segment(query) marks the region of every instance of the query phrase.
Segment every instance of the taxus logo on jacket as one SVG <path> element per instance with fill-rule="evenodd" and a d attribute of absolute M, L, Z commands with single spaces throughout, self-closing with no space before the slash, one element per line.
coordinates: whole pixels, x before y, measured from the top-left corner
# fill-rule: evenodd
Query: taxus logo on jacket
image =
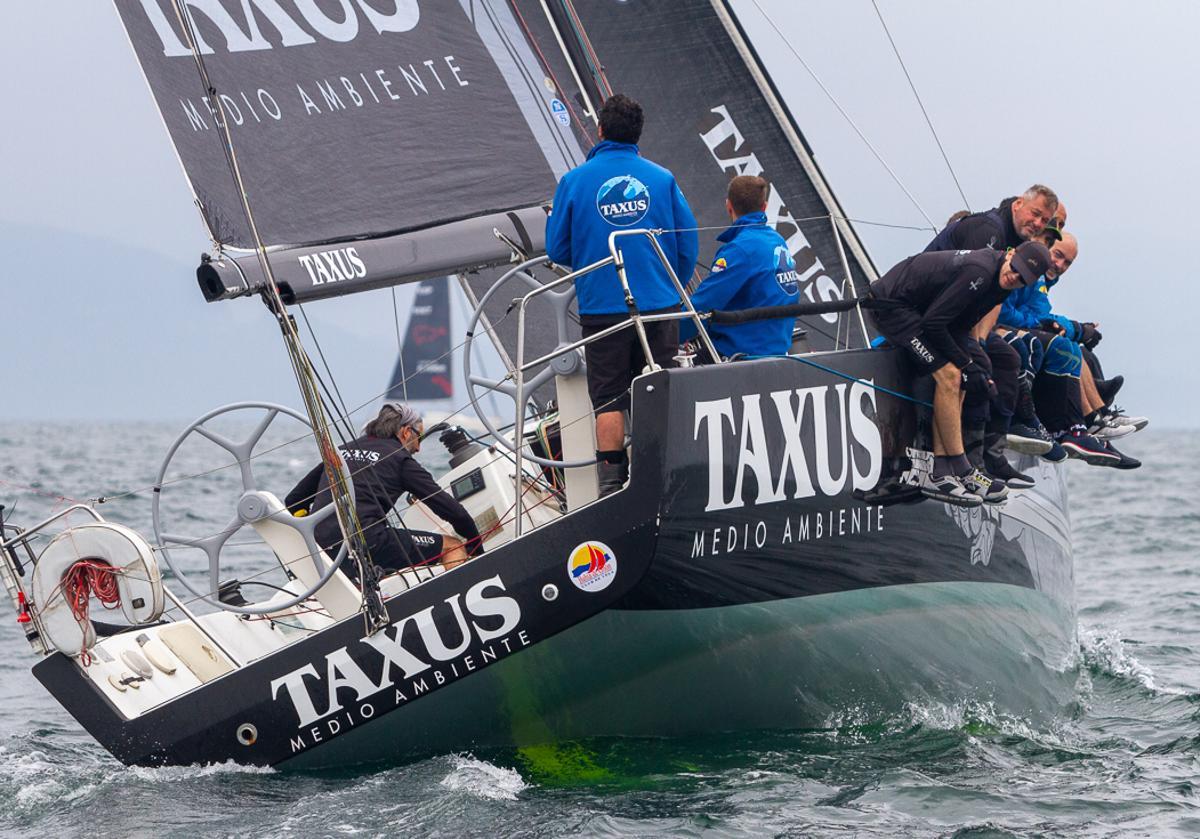
<path fill-rule="evenodd" d="M 631 226 L 645 217 L 650 207 L 650 194 L 648 188 L 639 180 L 631 175 L 621 175 L 607 180 L 598 190 L 596 200 L 597 209 L 604 220 L 616 226 Z"/>
<path fill-rule="evenodd" d="M 776 279 L 780 287 L 786 294 L 793 295 L 798 294 L 799 276 L 795 269 L 795 262 L 786 247 L 781 245 L 775 248 L 776 267 Z"/>

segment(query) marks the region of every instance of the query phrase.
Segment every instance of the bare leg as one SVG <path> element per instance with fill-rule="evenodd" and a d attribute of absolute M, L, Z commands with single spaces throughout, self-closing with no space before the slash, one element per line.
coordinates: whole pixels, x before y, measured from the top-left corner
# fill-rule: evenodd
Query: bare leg
<path fill-rule="evenodd" d="M 933 415 L 935 455 L 960 455 L 964 453 L 961 429 L 962 396 L 961 391 L 961 370 L 953 364 L 947 363 L 933 374 L 936 388 L 934 396 Z"/>
<path fill-rule="evenodd" d="M 445 570 L 449 570 L 465 562 L 469 559 L 463 542 L 457 538 L 446 536 L 442 536 L 442 553 L 440 563 Z"/>
<path fill-rule="evenodd" d="M 596 415 L 596 434 L 597 450 L 602 451 L 618 451 L 624 448 L 625 433 L 623 411 L 609 411 Z"/>
<path fill-rule="evenodd" d="M 1099 409 L 1104 406 L 1104 402 L 1098 392 L 1091 369 L 1088 364 L 1084 363 L 1081 368 L 1080 382 L 1081 386 L 1082 408 L 1085 416 Z"/>

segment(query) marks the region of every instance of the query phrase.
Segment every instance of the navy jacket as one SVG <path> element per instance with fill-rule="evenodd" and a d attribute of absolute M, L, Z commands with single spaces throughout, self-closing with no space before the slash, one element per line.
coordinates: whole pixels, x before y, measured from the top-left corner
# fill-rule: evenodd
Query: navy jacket
<path fill-rule="evenodd" d="M 686 286 L 692 275 L 699 250 L 695 219 L 671 171 L 640 157 L 637 145 L 603 141 L 590 150 L 587 161 L 564 175 L 558 186 L 546 229 L 546 252 L 553 262 L 576 270 L 610 256 L 608 238 L 612 231 L 645 228 L 688 231 L 662 234 L 659 241 L 682 284 Z M 680 300 L 674 286 L 649 242 L 644 237 L 625 237 L 618 242 L 624 255 L 628 282 L 641 312 L 678 306 Z M 623 314 L 627 312 L 623 292 L 614 267 L 608 266 L 576 279 L 578 310 L 581 315 Z"/>
<path fill-rule="evenodd" d="M 926 252 L 989 249 L 1002 251 L 1020 245 L 1023 241 L 1012 221 L 1012 205 L 1016 198 L 1007 198 L 998 207 L 969 215 L 944 228 L 924 250 Z"/>
<path fill-rule="evenodd" d="M 766 213 L 758 212 L 741 216 L 717 238 L 723 244 L 717 252 L 710 272 L 690 298 L 697 311 L 735 310 L 797 303 L 799 296 L 798 277 L 785 241 L 767 222 Z M 752 355 L 786 355 L 790 349 L 795 318 L 789 317 L 731 325 L 706 324 L 714 344 L 723 357 L 737 353 Z M 680 340 L 689 340 L 698 332 L 691 320 L 683 320 L 680 327 Z"/>

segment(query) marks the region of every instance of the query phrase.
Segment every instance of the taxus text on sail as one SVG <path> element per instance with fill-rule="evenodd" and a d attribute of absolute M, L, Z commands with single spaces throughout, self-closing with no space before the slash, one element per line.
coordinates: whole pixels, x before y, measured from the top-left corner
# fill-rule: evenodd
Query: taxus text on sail
<path fill-rule="evenodd" d="M 377 33 L 408 32 L 417 26 L 421 14 L 417 0 L 337 0 L 340 10 L 331 15 L 323 11 L 314 0 L 294 0 L 294 13 L 286 12 L 280 0 L 183 0 L 183 4 L 197 23 L 201 15 L 221 32 L 228 52 L 244 52 L 317 43 L 315 38 L 302 26 L 296 15 L 318 35 L 334 42 L 350 42 L 358 36 L 361 28 L 360 14 Z M 160 39 L 167 57 L 191 56 L 191 51 L 170 22 L 177 19 L 170 0 L 139 0 Z M 213 54 L 214 50 L 197 30 L 197 44 L 202 54 Z M 272 26 L 279 37 L 273 42 L 264 33 L 259 16 Z M 380 11 L 376 6 L 393 7 L 392 11 Z"/>
<path fill-rule="evenodd" d="M 870 383 L 857 382 L 773 391 L 765 395 L 757 393 L 695 403 L 694 440 L 704 439 L 707 448 L 708 492 L 705 511 L 722 510 L 822 495 L 831 497 L 852 489 L 870 490 L 878 481 L 882 466 L 882 438 L 874 419 L 866 411 L 867 404 L 875 412 L 875 393 Z M 748 475 L 758 489 L 748 494 Z"/>

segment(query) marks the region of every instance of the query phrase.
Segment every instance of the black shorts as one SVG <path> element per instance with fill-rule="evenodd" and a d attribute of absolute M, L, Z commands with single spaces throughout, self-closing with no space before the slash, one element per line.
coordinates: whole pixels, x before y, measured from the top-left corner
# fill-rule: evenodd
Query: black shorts
<path fill-rule="evenodd" d="M 945 356 L 926 341 L 921 331 L 921 317 L 916 310 L 905 308 L 871 310 L 870 314 L 879 331 L 891 345 L 906 351 L 905 356 L 914 367 L 918 375 L 927 375 L 933 373 L 950 362 Z"/>
<path fill-rule="evenodd" d="M 444 552 L 442 534 L 413 530 L 406 530 L 384 525 L 380 534 L 368 539 L 367 547 L 372 562 L 386 574 L 412 567 L 431 564 L 438 561 Z M 346 560 L 340 569 L 353 579 L 358 581 L 358 569 L 355 563 Z M 340 538 L 336 543 L 325 547 L 326 554 L 333 560 L 341 546 Z"/>
<path fill-rule="evenodd" d="M 594 410 L 600 413 L 627 410 L 630 403 L 629 391 L 633 378 L 641 374 L 647 363 L 635 327 L 629 326 L 611 335 L 585 345 L 588 391 Z M 679 344 L 679 321 L 673 320 L 644 323 L 648 343 L 655 362 L 662 367 L 674 367 Z M 581 320 L 582 336 L 586 338 L 627 319 L 625 315 L 582 315 Z M 677 310 L 667 309 L 642 314 L 654 314 Z"/>

